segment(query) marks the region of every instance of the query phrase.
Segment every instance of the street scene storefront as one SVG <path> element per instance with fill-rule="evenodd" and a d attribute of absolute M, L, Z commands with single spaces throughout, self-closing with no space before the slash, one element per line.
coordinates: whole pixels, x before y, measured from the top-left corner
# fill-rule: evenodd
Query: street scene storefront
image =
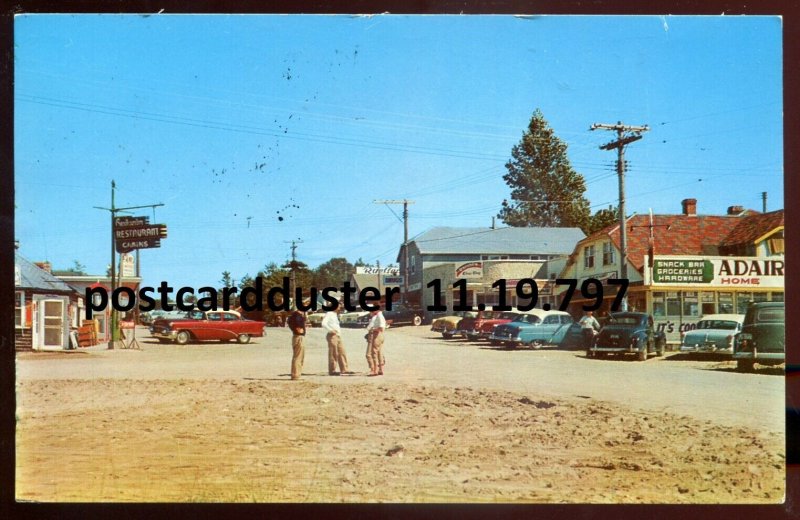
<path fill-rule="evenodd" d="M 679 342 L 681 333 L 695 328 L 696 324 L 704 314 L 745 314 L 749 303 L 768 301 L 784 301 L 784 280 L 785 262 L 783 258 L 719 257 L 655 256 L 652 277 L 643 293 L 646 299 L 646 310 L 653 315 L 657 328 L 667 334 L 668 341 Z"/>
<path fill-rule="evenodd" d="M 669 344 L 680 343 L 681 333 L 693 329 L 702 316 L 710 314 L 744 314 L 750 302 L 783 301 L 785 265 L 783 241 L 783 210 L 763 214 L 735 206 L 730 207 L 727 215 L 697 215 L 695 199 L 684 199 L 682 215 L 638 215 L 628 219 L 627 310 L 652 313 L 657 329 L 665 332 Z M 602 302 L 596 312 L 601 317 L 607 317 L 616 298 L 617 289 L 607 281 L 620 277 L 619 225 L 614 225 L 595 233 L 578 243 L 560 277 L 577 279 L 579 288 L 586 280 L 597 279 L 603 284 Z M 583 313 L 583 305 L 593 305 L 596 299 L 583 297 L 576 293 L 567 309 L 575 318 Z M 556 288 L 562 298 L 565 288 Z"/>
<path fill-rule="evenodd" d="M 447 312 L 452 312 L 454 307 L 463 304 L 478 310 L 482 306 L 488 310 L 503 303 L 514 308 L 527 303 L 530 299 L 518 297 L 516 290 L 518 283 L 523 280 L 533 280 L 536 285 L 537 300 L 536 307 L 546 304 L 556 307 L 556 298 L 553 292 L 553 280 L 566 261 L 566 257 L 545 262 L 539 261 L 510 260 L 455 263 L 446 263 L 424 269 L 423 275 L 424 289 L 422 293 L 422 303 L 425 307 L 439 303 L 447 307 Z M 523 283 L 521 289 L 527 295 L 534 290 L 529 283 Z M 435 291 L 438 287 L 441 301 L 435 303 Z M 463 291 L 460 285 L 454 288 L 454 284 L 458 280 L 463 280 Z M 501 299 L 500 290 L 505 286 L 505 296 Z"/>

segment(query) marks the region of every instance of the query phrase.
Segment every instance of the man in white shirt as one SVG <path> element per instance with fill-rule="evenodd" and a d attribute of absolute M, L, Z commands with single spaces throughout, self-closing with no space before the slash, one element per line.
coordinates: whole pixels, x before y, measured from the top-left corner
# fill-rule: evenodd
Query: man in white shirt
<path fill-rule="evenodd" d="M 583 317 L 578 322 L 580 326 L 584 341 L 584 346 L 587 350 L 592 346 L 592 342 L 594 337 L 601 327 L 596 318 L 594 318 L 592 311 L 587 311 Z"/>
<path fill-rule="evenodd" d="M 329 375 L 337 376 L 343 373 L 348 373 L 347 358 L 341 338 L 341 329 L 338 315 L 341 311 L 342 307 L 340 304 L 337 309 L 326 312 L 320 325 L 327 331 L 326 337 L 328 345 L 328 365 Z M 336 370 L 337 363 L 339 368 L 338 373 Z"/>
<path fill-rule="evenodd" d="M 386 327 L 386 320 L 382 313 L 378 304 L 378 308 L 371 312 L 371 317 L 367 329 L 367 335 L 368 345 L 366 357 L 370 368 L 370 376 L 383 375 L 383 367 L 385 364 L 385 359 L 382 352 L 382 348 L 384 340 L 383 336 L 383 332 Z"/>

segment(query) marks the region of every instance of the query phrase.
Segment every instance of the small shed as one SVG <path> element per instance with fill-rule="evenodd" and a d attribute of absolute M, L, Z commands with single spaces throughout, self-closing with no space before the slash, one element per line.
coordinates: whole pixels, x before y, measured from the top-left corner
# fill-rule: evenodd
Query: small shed
<path fill-rule="evenodd" d="M 15 350 L 65 350 L 71 348 L 70 329 L 78 327 L 82 314 L 83 300 L 80 294 L 65 282 L 59 279 L 43 268 L 26 259 L 15 251 L 15 295 L 14 302 L 15 324 Z"/>

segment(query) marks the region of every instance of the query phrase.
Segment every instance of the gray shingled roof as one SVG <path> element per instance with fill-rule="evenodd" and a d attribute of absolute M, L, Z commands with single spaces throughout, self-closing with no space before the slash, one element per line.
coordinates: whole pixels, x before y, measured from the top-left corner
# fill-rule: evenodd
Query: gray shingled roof
<path fill-rule="evenodd" d="M 577 242 L 585 238 L 585 234 L 578 228 L 554 227 L 511 227 L 494 229 L 488 228 L 469 228 L 435 227 L 409 241 L 415 243 L 423 254 L 532 254 L 565 255 L 571 254 Z"/>
<path fill-rule="evenodd" d="M 19 253 L 15 252 L 15 265 L 19 266 L 21 281 L 20 288 L 36 289 L 46 291 L 74 292 L 74 289 L 66 283 L 53 275 L 42 269 L 20 255 Z"/>

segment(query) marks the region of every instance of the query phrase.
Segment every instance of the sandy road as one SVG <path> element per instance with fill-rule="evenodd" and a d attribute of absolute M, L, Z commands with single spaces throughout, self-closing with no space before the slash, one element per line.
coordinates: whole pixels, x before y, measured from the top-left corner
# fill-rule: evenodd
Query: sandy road
<path fill-rule="evenodd" d="M 363 330 L 343 331 L 353 375 L 328 377 L 323 331 L 310 330 L 303 381 L 289 381 L 290 347 L 287 329 L 270 329 L 268 336 L 249 345 L 211 343 L 177 346 L 142 340 L 142 350 L 107 350 L 101 347 L 73 353 L 25 353 L 17 356 L 16 497 L 28 501 L 326 502 L 683 503 L 776 503 L 783 500 L 785 485 L 785 439 L 783 431 L 783 377 L 773 369 L 750 374 L 734 373 L 730 362 L 681 360 L 670 357 L 639 362 L 589 360 L 571 351 L 503 351 L 460 342 L 444 342 L 422 327 L 389 330 L 386 337 L 387 375 L 367 378 Z"/>
<path fill-rule="evenodd" d="M 780 370 L 766 367 L 747 374 L 737 373 L 733 362 L 687 360 L 684 356 L 668 353 L 662 358 L 652 357 L 646 362 L 586 359 L 582 352 L 554 350 L 498 350 L 482 344 L 456 340 L 446 341 L 423 326 L 389 329 L 386 340 L 387 372 L 381 382 L 482 388 L 561 398 L 589 398 L 621 404 L 641 410 L 664 411 L 730 426 L 745 426 L 779 432 L 784 432 L 785 412 L 784 379 Z M 181 346 L 160 344 L 149 338 L 144 328 L 140 330 L 142 350 L 106 350 L 100 346 L 75 354 L 29 354 L 18 362 L 18 378 L 23 379 L 123 378 L 146 379 L 218 378 L 282 379 L 287 377 L 291 355 L 289 331 L 273 327 L 265 338 L 257 338 L 249 345 L 209 343 Z M 319 378 L 329 384 L 343 384 L 350 380 L 333 380 L 327 377 L 327 349 L 322 329 L 310 329 L 307 344 L 305 371 L 307 380 Z M 343 336 L 353 370 L 367 372 L 363 331 L 356 329 L 344 329 Z M 56 363 L 26 362 L 49 355 L 59 357 Z"/>

